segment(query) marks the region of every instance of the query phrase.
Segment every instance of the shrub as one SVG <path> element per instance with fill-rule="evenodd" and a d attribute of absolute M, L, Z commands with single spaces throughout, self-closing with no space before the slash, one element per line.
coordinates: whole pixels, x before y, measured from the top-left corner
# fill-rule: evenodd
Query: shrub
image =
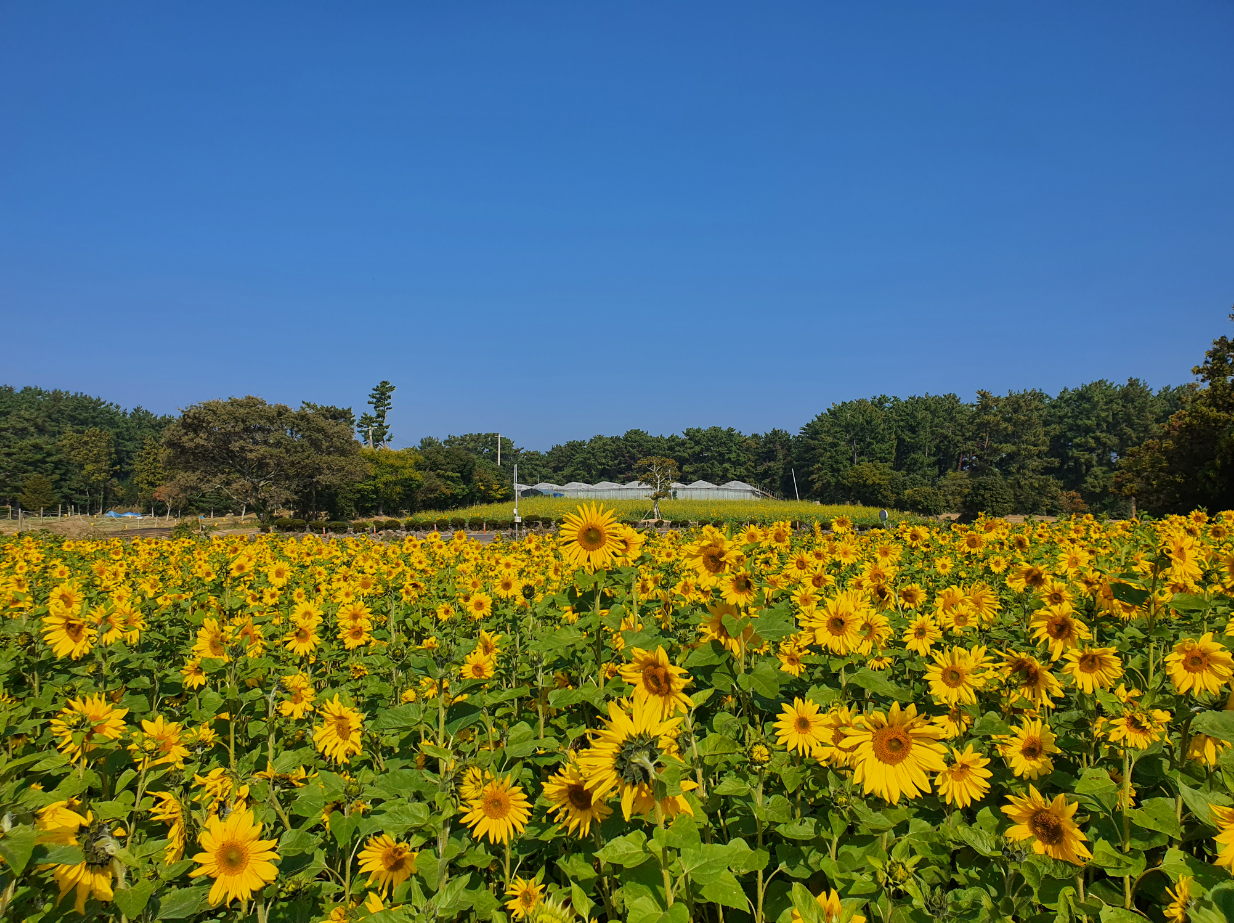
<path fill-rule="evenodd" d="M 306 526 L 306 520 L 290 518 L 281 518 L 273 520 L 270 524 L 272 529 L 277 532 L 295 532 L 304 531 Z"/>
<path fill-rule="evenodd" d="M 926 515 L 937 515 L 946 511 L 946 498 L 942 491 L 933 487 L 922 486 L 908 488 L 903 495 L 903 506 L 908 510 Z"/>
<path fill-rule="evenodd" d="M 988 516 L 1000 517 L 1008 515 L 1014 507 L 1014 496 L 1010 487 L 1000 474 L 995 473 L 974 478 L 964 504 L 963 511 L 966 516 L 974 517 L 983 512 Z"/>

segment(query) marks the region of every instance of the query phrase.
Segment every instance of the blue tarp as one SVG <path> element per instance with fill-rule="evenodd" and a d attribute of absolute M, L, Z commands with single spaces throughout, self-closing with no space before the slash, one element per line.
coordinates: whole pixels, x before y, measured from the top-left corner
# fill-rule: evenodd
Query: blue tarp
<path fill-rule="evenodd" d="M 123 514 L 119 514 L 113 511 L 110 511 L 106 513 L 104 518 L 136 518 L 140 519 L 143 518 L 141 514 L 130 512 Z"/>

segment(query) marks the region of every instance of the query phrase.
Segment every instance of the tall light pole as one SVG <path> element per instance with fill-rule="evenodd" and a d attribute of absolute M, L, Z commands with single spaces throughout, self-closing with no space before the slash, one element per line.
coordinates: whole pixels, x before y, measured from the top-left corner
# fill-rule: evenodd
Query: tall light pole
<path fill-rule="evenodd" d="M 501 437 L 500 433 L 497 433 L 497 464 L 500 469 L 501 466 Z"/>
<path fill-rule="evenodd" d="M 513 467 L 514 474 L 513 478 L 514 484 L 514 512 L 513 519 L 515 526 L 517 535 L 520 530 L 521 518 L 518 508 L 519 488 L 517 473 L 517 462 Z"/>

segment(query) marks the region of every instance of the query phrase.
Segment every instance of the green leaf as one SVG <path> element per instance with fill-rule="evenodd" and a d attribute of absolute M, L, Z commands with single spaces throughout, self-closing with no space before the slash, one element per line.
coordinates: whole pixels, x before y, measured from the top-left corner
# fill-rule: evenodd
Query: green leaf
<path fill-rule="evenodd" d="M 692 651 L 686 660 L 684 666 L 688 668 L 697 667 L 713 666 L 726 662 L 728 655 L 722 645 L 716 641 L 711 641 Z"/>
<path fill-rule="evenodd" d="M 591 908 L 595 906 L 595 902 L 587 895 L 577 883 L 571 882 L 571 903 L 574 910 L 584 919 L 589 919 Z"/>
<path fill-rule="evenodd" d="M 1218 603 L 1190 594 L 1178 593 L 1173 596 L 1169 604 L 1170 608 L 1181 611 L 1202 611 L 1215 608 Z"/>
<path fill-rule="evenodd" d="M 595 854 L 603 861 L 628 868 L 637 867 L 652 857 L 645 847 L 646 837 L 641 831 L 636 830 L 624 836 L 618 837 L 610 841 Z"/>
<path fill-rule="evenodd" d="M 1215 805 L 1229 807 L 1232 803 L 1230 797 L 1220 792 L 1204 792 L 1188 787 L 1180 782 L 1178 786 L 1180 794 L 1189 811 L 1198 820 L 1211 828 L 1217 827 L 1212 816 L 1211 806 Z"/>
<path fill-rule="evenodd" d="M 284 832 L 279 841 L 279 854 L 288 856 L 313 852 L 317 844 L 317 840 L 313 835 L 302 829 L 292 829 Z"/>
<path fill-rule="evenodd" d="M 39 846 L 37 861 L 41 864 L 74 865 L 84 862 L 84 855 L 80 846 L 65 844 L 60 845 L 46 846 Z"/>
<path fill-rule="evenodd" d="M 982 856 L 989 858 L 1002 858 L 1002 845 L 998 837 L 982 829 L 968 826 L 955 827 L 955 834 L 966 844 Z"/>
<path fill-rule="evenodd" d="M 335 811 L 329 815 L 328 826 L 336 841 L 341 846 L 345 846 L 355 835 L 357 827 L 357 817 L 344 815 L 342 811 Z"/>
<path fill-rule="evenodd" d="M 1009 727 L 996 712 L 989 712 L 976 721 L 971 731 L 972 736 L 981 736 L 1004 735 L 1012 733 Z"/>
<path fill-rule="evenodd" d="M 756 665 L 751 673 L 741 675 L 749 676 L 751 684 L 750 688 L 755 692 L 767 698 L 774 699 L 780 695 L 780 678 L 782 674 L 772 661 L 763 660 Z"/>
<path fill-rule="evenodd" d="M 1181 838 L 1182 831 L 1177 818 L 1175 801 L 1168 798 L 1155 798 L 1144 801 L 1140 808 L 1128 812 L 1132 823 L 1143 828 L 1166 834 L 1173 838 Z"/>
<path fill-rule="evenodd" d="M 703 885 L 700 891 L 701 895 L 705 900 L 728 907 L 743 910 L 748 910 L 749 905 L 744 891 L 732 872 L 726 869 L 716 880 Z"/>
<path fill-rule="evenodd" d="M 1192 723 L 1191 730 L 1198 733 L 1203 733 L 1227 742 L 1234 742 L 1234 711 L 1206 711 L 1196 716 Z"/>
<path fill-rule="evenodd" d="M 208 905 L 208 897 L 209 887 L 194 887 L 171 890 L 161 895 L 158 902 L 158 910 L 156 914 L 156 919 L 181 919 L 193 916 L 201 909 Z"/>
<path fill-rule="evenodd" d="M 0 853 L 16 875 L 20 875 L 28 863 L 34 849 L 37 831 L 34 827 L 27 825 L 21 825 L 0 836 Z"/>
<path fill-rule="evenodd" d="M 113 901 L 125 916 L 131 919 L 140 915 L 145 908 L 154 891 L 154 882 L 150 880 L 141 880 L 129 888 L 115 889 L 113 897 Z"/>
<path fill-rule="evenodd" d="M 804 817 L 796 821 L 779 825 L 776 829 L 786 838 L 794 840 L 810 840 L 818 836 L 818 824 L 817 819 L 810 817 Z"/>
<path fill-rule="evenodd" d="M 848 678 L 848 682 L 875 694 L 897 700 L 908 698 L 906 690 L 890 681 L 884 674 L 862 667 Z"/>
<path fill-rule="evenodd" d="M 804 923 L 826 923 L 822 908 L 818 903 L 814 895 L 802 884 L 794 881 L 791 891 L 791 895 L 793 906 L 804 921 Z"/>
<path fill-rule="evenodd" d="M 1085 770 L 1075 788 L 1075 793 L 1092 797 L 1108 811 L 1112 810 L 1119 797 L 1119 789 L 1105 770 L 1093 767 Z"/>
<path fill-rule="evenodd" d="M 1143 855 L 1138 853 L 1125 854 L 1117 850 L 1105 839 L 1099 839 L 1093 849 L 1092 864 L 1105 870 L 1114 877 L 1138 876 L 1144 870 L 1146 863 Z"/>
<path fill-rule="evenodd" d="M 1125 582 L 1111 581 L 1110 586 L 1111 592 L 1115 599 L 1132 605 L 1138 608 L 1146 602 L 1150 595 L 1150 591 Z"/>

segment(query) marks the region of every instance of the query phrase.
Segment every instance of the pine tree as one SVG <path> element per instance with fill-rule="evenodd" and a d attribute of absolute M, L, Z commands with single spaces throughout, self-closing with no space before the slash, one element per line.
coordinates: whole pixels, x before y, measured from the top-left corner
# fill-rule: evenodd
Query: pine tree
<path fill-rule="evenodd" d="M 357 432 L 360 440 L 374 448 L 386 446 L 391 440 L 391 432 L 386 421 L 388 412 L 392 406 L 392 395 L 397 388 L 388 381 L 383 379 L 370 393 L 368 403 L 373 412 L 362 414 L 357 423 Z"/>

